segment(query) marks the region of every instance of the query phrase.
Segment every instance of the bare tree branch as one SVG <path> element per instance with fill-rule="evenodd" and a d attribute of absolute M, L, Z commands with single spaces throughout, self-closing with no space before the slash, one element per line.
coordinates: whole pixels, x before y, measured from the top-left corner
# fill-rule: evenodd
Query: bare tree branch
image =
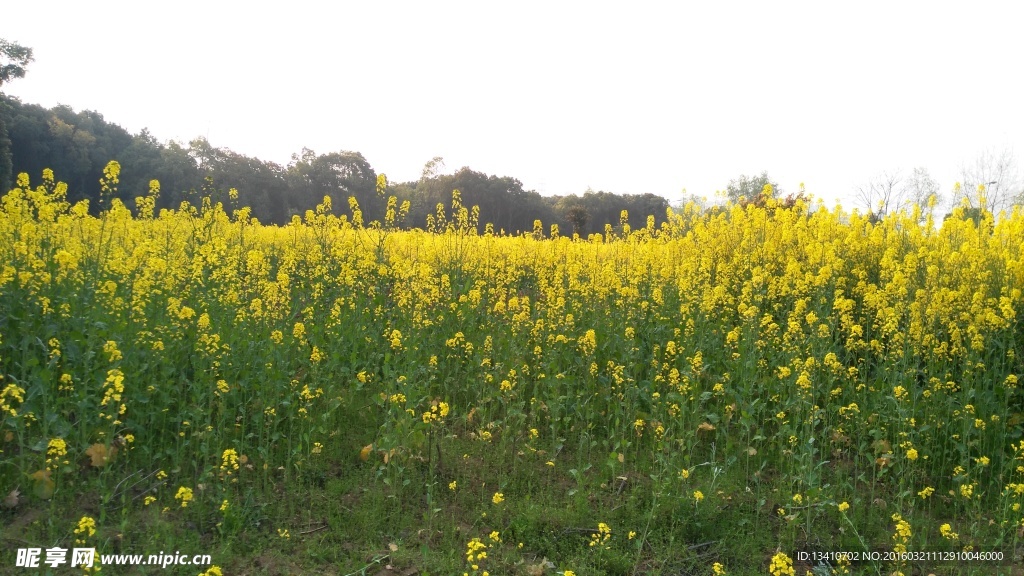
<path fill-rule="evenodd" d="M 867 183 L 859 187 L 855 192 L 855 200 L 858 205 L 873 214 L 881 216 L 907 209 L 909 204 L 907 196 L 907 187 L 904 182 L 902 171 L 897 169 L 893 171 L 886 171 L 873 178 Z"/>
<path fill-rule="evenodd" d="M 996 214 L 1004 210 L 1008 210 L 1023 200 L 1024 184 L 1018 169 L 1016 157 L 1012 149 L 1005 148 L 997 151 L 992 149 L 984 151 L 971 163 L 962 165 L 960 171 L 959 187 L 954 188 L 953 207 L 965 202 L 972 208 L 982 208 Z"/>

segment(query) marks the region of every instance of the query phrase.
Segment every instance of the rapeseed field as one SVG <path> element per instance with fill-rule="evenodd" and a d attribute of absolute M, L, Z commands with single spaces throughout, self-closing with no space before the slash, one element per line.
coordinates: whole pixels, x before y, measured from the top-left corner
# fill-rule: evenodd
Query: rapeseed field
<path fill-rule="evenodd" d="M 795 202 L 670 211 L 665 225 L 632 229 L 624 222 L 590 238 L 569 237 L 538 222 L 532 235 L 498 235 L 454 192 L 451 206 L 439 206 L 426 231 L 402 229 L 406 207 L 391 199 L 379 221 L 371 221 L 354 201 L 341 212 L 328 201 L 281 227 L 260 225 L 228 190 L 158 213 L 159 182 L 130 209 L 113 197 L 120 166 L 109 164 L 100 207 L 65 202 L 66 187 L 48 170 L 34 186 L 24 174 L 0 202 L 0 479 L 4 547 L 86 546 L 140 554 L 172 549 L 213 555 L 216 566 L 175 568 L 183 574 L 773 574 L 1018 574 L 1024 540 L 1024 344 L 1021 339 L 1024 280 L 1024 213 L 968 218 L 960 208 L 944 221 L 929 206 L 881 218 Z M 937 555 L 975 553 L 952 562 Z M 15 569 L 7 551 L 0 572 Z"/>

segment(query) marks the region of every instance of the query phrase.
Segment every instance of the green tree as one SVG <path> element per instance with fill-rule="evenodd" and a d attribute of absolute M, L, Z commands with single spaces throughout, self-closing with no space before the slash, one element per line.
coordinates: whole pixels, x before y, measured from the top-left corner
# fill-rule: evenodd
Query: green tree
<path fill-rule="evenodd" d="M 299 214 L 319 204 L 325 196 L 329 196 L 336 211 L 343 213 L 348 212 L 348 199 L 355 196 L 366 222 L 383 219 L 385 210 L 385 201 L 376 192 L 377 173 L 360 152 L 342 151 L 319 155 L 305 147 L 300 155 L 293 154 L 292 160 L 287 169 L 287 178 L 290 189 L 291 211 Z"/>
<path fill-rule="evenodd" d="M 7 127 L 7 118 L 10 117 L 12 108 L 8 103 L 6 98 L 0 93 L 0 193 L 5 193 L 12 187 L 13 179 L 12 143 L 9 137 Z"/>
<path fill-rule="evenodd" d="M 573 233 L 581 235 L 584 233 L 585 227 L 589 219 L 589 214 L 584 206 L 578 204 L 570 207 L 566 210 L 565 215 L 566 220 L 573 225 Z"/>
<path fill-rule="evenodd" d="M 0 38 L 0 87 L 11 80 L 17 78 L 24 78 L 28 64 L 33 61 L 32 49 L 4 39 Z M 13 185 L 12 141 L 8 138 L 7 121 L 11 113 L 11 107 L 0 94 L 0 191 L 5 192 Z"/>
<path fill-rule="evenodd" d="M 39 175 L 44 168 L 52 168 L 57 177 L 69 185 L 68 199 L 73 202 L 83 199 L 91 199 L 94 208 L 100 191 L 99 180 L 105 165 L 111 160 L 122 161 L 121 154 L 133 141 L 131 134 L 119 126 L 105 121 L 101 114 L 91 111 L 76 112 L 66 105 L 48 109 L 37 105 L 21 103 L 17 98 L 5 98 L 4 105 L 7 136 L 11 142 L 10 155 L 13 171 Z M 146 191 L 132 191 L 121 185 L 120 198 L 126 202 L 131 192 L 140 193 Z"/>
<path fill-rule="evenodd" d="M 777 183 L 771 180 L 765 170 L 758 176 L 752 176 L 742 175 L 737 179 L 731 180 L 726 188 L 726 192 L 728 200 L 734 203 L 740 203 L 742 198 L 749 202 L 758 202 L 766 185 L 770 185 L 775 196 L 779 195 L 781 191 Z"/>
<path fill-rule="evenodd" d="M 34 60 L 32 49 L 4 39 L 0 38 L 0 86 L 9 81 L 16 78 L 24 78 L 27 65 Z"/>
<path fill-rule="evenodd" d="M 635 230 L 646 226 L 649 215 L 654 217 L 656 226 L 665 221 L 669 204 L 665 198 L 652 194 L 619 194 L 602 191 L 594 191 L 588 188 L 582 196 L 574 194 L 544 198 L 560 221 L 556 222 L 561 226 L 572 226 L 581 237 L 588 237 L 591 233 L 603 233 L 607 224 L 615 228 L 621 225 L 622 210 L 627 211 L 629 226 Z M 578 222 L 573 221 L 573 210 L 577 206 L 586 213 L 586 218 Z"/>
<path fill-rule="evenodd" d="M 450 201 L 453 190 L 459 189 L 464 206 L 478 206 L 480 211 L 478 227 L 482 231 L 488 223 L 492 224 L 496 232 L 518 233 L 532 231 L 534 221 L 538 219 L 547 224 L 555 222 L 556 218 L 551 206 L 537 192 L 524 190 L 521 181 L 512 177 L 489 175 L 464 167 L 452 174 L 440 174 L 444 161 L 438 156 L 426 164 L 421 177 L 417 182 L 397 185 L 396 192 L 400 196 L 407 196 L 412 205 L 408 221 L 413 226 L 424 226 L 427 216 L 434 213 L 438 204 L 447 205 Z"/>
<path fill-rule="evenodd" d="M 272 162 L 264 161 L 237 153 L 225 148 L 214 147 L 204 138 L 198 138 L 190 142 L 188 155 L 196 164 L 204 182 L 203 195 L 209 194 L 214 196 L 214 201 L 226 199 L 226 192 L 232 188 L 237 189 L 239 205 L 251 207 L 253 216 L 264 222 L 283 224 L 288 220 L 288 195 L 289 187 L 285 177 L 285 168 Z M 198 196 L 189 200 L 198 201 Z"/>

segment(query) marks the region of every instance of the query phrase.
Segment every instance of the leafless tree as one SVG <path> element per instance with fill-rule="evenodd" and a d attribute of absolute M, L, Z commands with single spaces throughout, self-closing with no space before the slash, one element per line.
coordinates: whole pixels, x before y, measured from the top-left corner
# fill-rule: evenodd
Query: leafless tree
<path fill-rule="evenodd" d="M 909 203 L 906 198 L 904 176 L 900 170 L 882 172 L 857 189 L 854 194 L 856 204 L 860 207 L 875 215 L 880 216 L 906 209 Z"/>
<path fill-rule="evenodd" d="M 945 202 L 942 193 L 941 195 L 939 184 L 934 180 L 926 169 L 922 167 L 916 167 L 906 181 L 905 186 L 905 194 L 908 200 L 911 204 L 915 204 L 921 207 L 923 212 L 928 205 L 931 197 L 936 196 L 935 205 L 940 206 Z"/>
<path fill-rule="evenodd" d="M 855 191 L 855 201 L 859 206 L 880 217 L 898 211 L 911 211 L 915 205 L 920 206 L 924 215 L 932 196 L 936 196 L 936 204 L 943 204 L 939 186 L 924 167 L 915 167 L 908 177 L 899 169 L 881 173 Z"/>
<path fill-rule="evenodd" d="M 1015 155 L 1012 149 L 1005 148 L 1001 150 L 987 150 L 978 156 L 973 162 L 962 165 L 958 184 L 954 189 L 952 201 L 953 206 L 957 206 L 966 201 L 970 207 L 987 209 L 995 214 L 1024 202 L 1024 183 L 1019 172 Z M 981 205 L 984 197 L 984 206 Z"/>

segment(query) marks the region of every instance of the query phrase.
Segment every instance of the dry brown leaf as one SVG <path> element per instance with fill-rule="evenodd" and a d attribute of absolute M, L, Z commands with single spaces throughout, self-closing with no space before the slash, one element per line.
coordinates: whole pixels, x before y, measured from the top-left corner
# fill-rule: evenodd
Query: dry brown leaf
<path fill-rule="evenodd" d="M 891 446 L 889 442 L 883 439 L 876 440 L 876 441 L 871 445 L 876 455 L 891 453 Z"/>
<path fill-rule="evenodd" d="M 38 471 L 29 476 L 35 481 L 33 492 L 37 497 L 46 500 L 51 498 L 55 490 L 55 482 L 51 479 L 52 471 L 47 469 Z"/>
<path fill-rule="evenodd" d="M 8 509 L 12 509 L 18 506 L 19 502 L 20 493 L 18 489 L 16 488 L 9 493 L 4 499 L 2 503 L 3 507 Z"/>
<path fill-rule="evenodd" d="M 117 452 L 117 448 L 113 447 L 108 448 L 105 444 L 97 443 L 90 446 L 85 452 L 91 459 L 91 466 L 98 468 L 106 466 L 111 461 L 112 461 Z"/>

